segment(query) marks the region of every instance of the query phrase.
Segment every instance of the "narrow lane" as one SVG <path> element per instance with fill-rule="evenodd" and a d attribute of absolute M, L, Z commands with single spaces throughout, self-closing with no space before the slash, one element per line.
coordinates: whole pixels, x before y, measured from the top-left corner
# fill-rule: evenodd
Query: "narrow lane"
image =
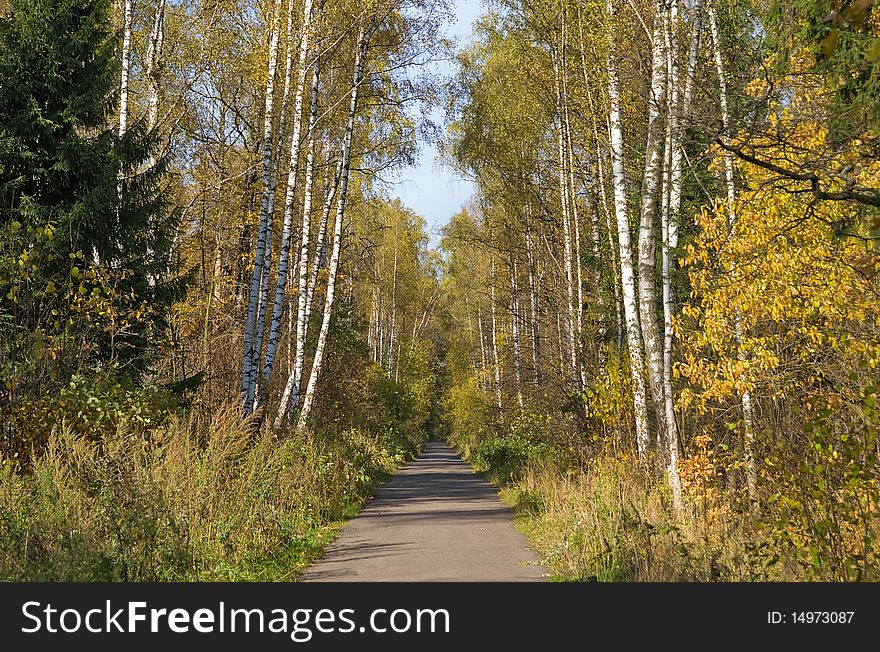
<path fill-rule="evenodd" d="M 494 487 L 479 476 L 444 442 L 430 442 L 425 447 L 422 455 L 394 475 L 357 517 L 347 524 L 336 541 L 327 550 L 324 557 L 305 571 L 301 581 L 541 581 L 546 569 L 539 565 L 537 556 L 528 548 L 527 539 L 514 528 L 512 511 L 500 500 Z"/>

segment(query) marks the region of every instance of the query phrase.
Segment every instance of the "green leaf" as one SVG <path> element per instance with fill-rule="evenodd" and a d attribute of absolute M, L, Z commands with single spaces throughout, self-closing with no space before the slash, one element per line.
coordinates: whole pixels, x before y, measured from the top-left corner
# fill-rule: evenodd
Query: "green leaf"
<path fill-rule="evenodd" d="M 839 31 L 836 27 L 831 29 L 827 35 L 823 40 L 821 46 L 824 58 L 829 59 L 833 56 L 836 51 L 838 41 Z"/>

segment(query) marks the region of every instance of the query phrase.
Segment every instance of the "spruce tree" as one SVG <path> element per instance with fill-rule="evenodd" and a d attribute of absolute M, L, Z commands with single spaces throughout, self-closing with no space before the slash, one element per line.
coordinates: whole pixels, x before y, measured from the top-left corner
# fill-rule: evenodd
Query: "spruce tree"
<path fill-rule="evenodd" d="M 181 288 L 168 259 L 177 216 L 166 196 L 167 157 L 159 156 L 159 138 L 136 120 L 121 138 L 114 127 L 117 112 L 120 65 L 118 33 L 112 28 L 110 0 L 11 0 L 9 13 L 0 19 L 0 231 L 3 235 L 0 268 L 0 315 L 7 315 L 0 328 L 14 328 L 18 334 L 69 327 L 70 317 L 63 312 L 73 304 L 67 293 L 105 291 L 109 310 L 129 311 L 121 316 L 127 325 L 117 333 L 99 333 L 89 350 L 102 359 L 128 364 L 144 360 L 150 339 L 162 329 L 167 306 Z M 75 360 L 74 367 L 82 369 L 82 360 Z M 87 323 L 94 315 L 79 315 Z M 27 251 L 25 266 L 19 259 Z"/>

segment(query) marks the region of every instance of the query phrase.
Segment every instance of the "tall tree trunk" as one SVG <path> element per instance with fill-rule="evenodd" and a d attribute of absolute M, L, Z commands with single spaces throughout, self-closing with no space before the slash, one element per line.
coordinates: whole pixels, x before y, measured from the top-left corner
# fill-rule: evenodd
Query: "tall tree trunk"
<path fill-rule="evenodd" d="M 501 378 L 499 353 L 497 339 L 497 333 L 498 329 L 497 322 L 496 289 L 495 261 L 494 256 L 491 263 L 490 279 L 491 319 L 491 339 L 493 356 L 496 402 L 498 409 L 502 410 L 502 401 Z"/>
<path fill-rule="evenodd" d="M 659 328 L 656 295 L 657 194 L 660 187 L 662 166 L 663 133 L 661 126 L 666 90 L 665 16 L 664 1 L 660 0 L 656 5 L 652 43 L 652 68 L 648 107 L 648 118 L 645 153 L 645 164 L 641 200 L 641 216 L 638 247 L 639 295 L 639 308 L 642 333 L 647 360 L 648 377 L 659 429 L 657 436 L 659 444 L 661 433 L 665 434 L 665 398 L 663 388 L 663 339 Z"/>
<path fill-rule="evenodd" d="M 575 170 L 575 162 L 568 107 L 568 69 L 566 57 L 567 40 L 566 19 L 566 14 L 563 10 L 563 42 L 560 68 L 562 111 L 561 119 L 564 128 L 567 171 L 567 192 L 570 202 L 570 213 L 573 226 L 573 238 L 574 242 L 573 255 L 577 287 L 576 294 L 577 303 L 576 310 L 576 325 L 577 339 L 576 344 L 577 366 L 577 375 L 580 391 L 586 386 L 583 361 L 583 328 L 584 294 L 582 260 L 579 206 L 577 200 L 577 188 Z"/>
<path fill-rule="evenodd" d="M 132 11 L 132 0 L 122 0 L 123 39 L 122 40 L 121 63 L 120 96 L 118 135 L 120 139 L 126 134 L 128 126 L 129 82 L 131 59 L 132 25 L 133 20 Z"/>
<path fill-rule="evenodd" d="M 526 246 L 529 284 L 531 340 L 533 371 L 533 376 L 535 387 L 540 386 L 540 369 L 539 310 L 539 304 L 536 269 L 535 270 L 534 247 L 530 223 L 526 230 Z M 531 208 L 530 203 L 527 207 L 529 220 L 531 218 Z"/>
<path fill-rule="evenodd" d="M 355 59 L 350 103 L 342 154 L 342 171 L 334 226 L 333 245 L 330 261 L 326 295 L 321 327 L 310 374 L 297 424 L 297 431 L 305 432 L 311 412 L 318 380 L 320 375 L 333 309 L 336 280 L 340 256 L 343 225 L 343 220 L 346 204 L 351 161 L 351 148 L 360 88 L 364 78 L 365 61 L 369 42 L 375 27 L 366 31 L 361 21 L 357 52 Z M 277 421 L 283 419 L 289 403 L 283 399 L 280 407 Z"/>
<path fill-rule="evenodd" d="M 643 374 L 644 364 L 638 308 L 636 301 L 636 290 L 627 203 L 624 157 L 624 141 L 621 120 L 620 82 L 615 49 L 613 45 L 609 54 L 608 69 L 609 120 L 615 213 L 617 222 L 618 240 L 620 255 L 621 285 L 631 367 L 633 392 L 633 403 L 638 454 L 643 461 L 646 457 L 650 446 L 650 440 L 647 427 L 645 387 Z M 608 16 L 613 20 L 615 14 L 613 0 L 608 0 Z"/>
<path fill-rule="evenodd" d="M 392 276 L 391 315 L 390 334 L 389 351 L 393 352 L 397 336 L 397 278 L 398 256 L 398 239 L 397 226 L 395 223 L 394 238 L 394 251 Z M 394 362 L 393 356 L 389 356 L 387 372 L 390 379 L 392 374 Z"/>
<path fill-rule="evenodd" d="M 715 63 L 719 81 L 720 103 L 724 133 L 729 137 L 731 133 L 728 86 L 721 45 L 717 17 L 713 2 L 707 1 L 706 6 Z M 754 457 L 754 417 L 752 399 L 750 391 L 746 389 L 741 395 L 741 405 L 743 413 L 744 439 L 744 454 L 746 462 L 746 477 L 749 494 L 752 501 L 756 503 L 758 499 L 756 463 Z M 724 161 L 729 227 L 732 236 L 736 227 L 736 191 L 733 155 L 725 150 L 722 155 Z M 740 361 L 744 360 L 743 343 L 744 334 L 740 312 L 736 307 L 735 312 L 735 335 Z"/>
<path fill-rule="evenodd" d="M 598 175 L 599 197 L 601 202 L 608 239 L 612 272 L 610 276 L 614 298 L 614 311 L 616 323 L 616 348 L 619 352 L 623 347 L 624 327 L 619 284 L 620 275 L 617 257 L 617 244 L 611 224 L 611 203 L 608 196 L 607 187 L 608 181 L 605 166 L 605 155 L 603 154 L 597 121 L 598 111 L 597 103 L 594 99 L 586 56 L 586 41 L 584 37 L 582 11 L 578 7 L 578 23 L 580 43 L 581 69 L 590 112 L 590 123 L 593 135 L 596 158 L 596 171 Z M 594 240 L 594 254 L 598 262 L 601 253 L 601 237 L 599 233 L 598 216 L 594 214 L 593 234 Z M 601 266 L 597 266 L 597 290 L 601 303 L 602 291 L 601 285 L 602 279 Z"/>
<path fill-rule="evenodd" d="M 595 146 L 598 181 L 601 201 L 611 257 L 611 265 L 612 271 L 611 278 L 614 297 L 614 308 L 616 324 L 616 348 L 619 352 L 623 347 L 624 329 L 624 322 L 620 286 L 620 266 L 618 260 L 618 247 L 612 225 L 611 209 L 611 201 L 608 196 L 607 187 L 608 182 L 605 164 L 605 155 L 602 150 L 597 121 L 597 108 L 594 102 L 592 93 L 589 88 L 589 80 L 584 61 L 584 80 L 587 85 L 587 94 L 591 115 L 591 122 Z M 597 257 L 600 252 L 596 251 Z"/>
<path fill-rule="evenodd" d="M 556 88 L 558 179 L 563 226 L 563 259 L 567 308 L 566 313 L 570 372 L 576 384 L 580 390 L 580 378 L 578 349 L 579 333 L 577 329 L 577 323 L 575 283 L 572 255 L 573 242 L 570 212 L 569 183 L 567 172 L 567 161 L 562 90 L 559 56 L 558 51 L 554 56 L 553 64 Z"/>
<path fill-rule="evenodd" d="M 558 346 L 557 348 L 559 356 L 559 369 L 561 374 L 565 374 L 566 366 L 565 358 L 566 354 L 565 352 L 566 348 L 565 341 L 562 330 L 561 311 L 556 311 L 557 333 L 557 342 Z"/>
<path fill-rule="evenodd" d="M 479 305 L 477 309 L 478 332 L 479 332 L 481 356 L 481 372 L 479 376 L 479 383 L 481 390 L 485 391 L 485 385 L 483 377 L 488 366 L 488 362 L 486 349 L 482 315 Z"/>
<path fill-rule="evenodd" d="M 667 77 L 668 81 L 665 165 L 663 179 L 663 208 L 661 212 L 661 260 L 664 327 L 663 366 L 664 411 L 667 439 L 668 478 L 673 496 L 673 504 L 676 511 L 681 511 L 681 483 L 678 467 L 679 445 L 679 434 L 675 416 L 672 377 L 673 355 L 673 325 L 674 303 L 672 281 L 671 229 L 675 218 L 671 211 L 675 153 L 678 147 L 677 136 L 679 129 L 679 74 L 677 40 L 675 36 L 678 19 L 678 0 L 670 0 L 669 13 L 664 32 L 667 56 Z"/>
<path fill-rule="evenodd" d="M 379 322 L 378 345 L 377 363 L 381 366 L 383 366 L 385 357 L 385 321 L 384 317 L 385 313 L 384 306 L 384 295 L 380 295 L 379 317 L 378 315 Z M 296 401 L 295 397 L 291 396 L 291 400 Z"/>
<path fill-rule="evenodd" d="M 370 321 L 368 333 L 368 345 L 371 355 L 371 361 L 376 362 L 378 355 L 376 348 L 378 331 L 379 311 L 379 291 L 378 286 L 373 288 L 370 316 Z"/>
<path fill-rule="evenodd" d="M 159 97 L 161 86 L 160 61 L 162 57 L 164 42 L 164 28 L 166 0 L 157 0 L 154 18 L 149 39 L 146 61 L 146 68 L 145 75 L 149 86 L 148 101 L 147 126 L 150 131 L 154 130 L 158 123 Z M 155 157 L 151 155 L 151 166 L 155 164 Z"/>
<path fill-rule="evenodd" d="M 152 136 L 158 124 L 159 96 L 161 85 L 161 79 L 159 62 L 161 58 L 164 42 L 164 17 L 166 4 L 165 0 L 157 0 L 148 45 L 145 64 L 145 75 L 148 86 L 148 99 L 147 128 Z M 151 264 L 155 263 L 155 253 L 151 244 L 148 244 L 145 258 Z M 150 170 L 156 165 L 157 159 L 156 155 L 151 149 L 146 166 Z M 150 286 L 154 287 L 158 281 L 154 272 L 148 272 L 147 279 Z M 148 228 L 152 229 L 154 225 L 150 224 Z"/>
<path fill-rule="evenodd" d="M 515 257 L 512 253 L 510 256 L 510 268 L 512 332 L 514 360 L 514 369 L 518 403 L 521 409 L 524 404 L 522 388 L 521 362 L 520 315 L 517 276 L 517 265 Z"/>
<path fill-rule="evenodd" d="M 297 338 L 305 342 L 307 338 L 310 322 L 311 313 L 314 303 L 314 296 L 320 270 L 324 268 L 326 260 L 326 239 L 330 214 L 338 192 L 342 169 L 342 163 L 341 158 L 336 166 L 334 175 L 331 181 L 328 181 L 324 194 L 324 201 L 311 268 L 306 295 L 305 312 L 302 336 Z M 296 401 L 298 396 L 291 396 L 292 400 Z M 381 303 L 384 308 L 384 296 Z M 382 350 L 380 346 L 380 363 Z M 380 342 L 385 341 L 380 338 Z"/>
<path fill-rule="evenodd" d="M 264 391 L 260 391 L 262 375 L 257 376 L 262 354 L 271 272 L 272 235 L 274 224 L 274 208 L 277 191 L 278 158 L 282 153 L 273 147 L 273 162 L 271 166 L 267 212 L 268 218 L 267 234 L 256 321 L 253 352 L 254 358 L 251 370 L 253 377 L 252 383 L 254 396 L 252 409 L 255 410 L 268 399 L 268 382 L 263 382 L 262 386 Z M 287 13 L 287 30 L 284 79 L 280 105 L 277 134 L 276 139 L 278 143 L 283 142 L 285 136 L 292 76 L 293 47 L 294 0 L 288 0 Z M 282 247 L 287 240 L 283 238 Z"/>
<path fill-rule="evenodd" d="M 274 112 L 274 88 L 277 69 L 278 37 L 278 18 L 277 7 L 273 4 L 271 8 L 273 13 L 270 31 L 270 43 L 268 61 L 268 72 L 265 91 L 264 118 L 262 140 L 262 157 L 263 189 L 255 258 L 249 286 L 248 307 L 243 345 L 242 384 L 243 407 L 245 414 L 250 414 L 253 408 L 259 350 L 257 348 L 257 324 L 259 319 L 261 291 L 264 277 L 265 254 L 270 237 L 271 208 L 274 202 L 274 194 L 272 186 L 272 164 L 274 144 L 273 132 Z"/>
<path fill-rule="evenodd" d="M 293 123 L 291 142 L 289 168 L 286 191 L 282 234 L 271 322 L 265 364 L 263 370 L 263 381 L 267 387 L 270 379 L 281 329 L 281 318 L 285 303 L 285 292 L 289 263 L 293 224 L 293 217 L 296 194 L 301 143 L 303 101 L 308 67 L 307 62 L 311 40 L 312 0 L 305 0 L 303 7 L 302 30 L 300 38 L 297 67 L 297 76 L 294 94 Z M 309 123 L 308 127 L 310 144 L 307 155 L 307 172 L 314 166 L 314 123 L 317 119 L 318 80 L 317 63 L 313 69 Z M 304 205 L 302 223 L 302 236 L 303 250 L 300 255 L 301 281 L 302 287 L 302 261 L 308 257 L 310 202 L 311 194 L 307 192 L 305 196 L 309 206 Z M 306 179 L 307 185 L 312 179 Z"/>
<path fill-rule="evenodd" d="M 261 278 L 257 310 L 253 354 L 254 358 L 252 369 L 253 378 L 252 383 L 253 393 L 251 410 L 255 411 L 262 403 L 262 398 L 260 380 L 258 369 L 262 354 L 265 331 L 271 271 L 272 245 L 273 240 L 274 216 L 272 208 L 274 202 L 270 201 L 263 259 L 263 268 Z M 274 184 L 272 190 L 274 198 Z M 263 384 L 263 390 L 267 389 Z"/>

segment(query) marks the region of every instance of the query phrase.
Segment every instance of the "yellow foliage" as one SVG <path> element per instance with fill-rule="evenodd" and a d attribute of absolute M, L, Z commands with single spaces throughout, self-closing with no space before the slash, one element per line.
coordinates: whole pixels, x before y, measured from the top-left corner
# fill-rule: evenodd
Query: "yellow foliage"
<path fill-rule="evenodd" d="M 742 162 L 738 171 L 746 180 L 746 188 L 740 192 L 734 209 L 735 221 L 732 225 L 727 202 L 705 209 L 696 219 L 700 232 L 688 249 L 682 262 L 690 271 L 692 302 L 684 307 L 676 328 L 683 339 L 684 360 L 677 370 L 693 387 L 683 394 L 686 403 L 697 402 L 703 410 L 707 401 L 723 401 L 760 387 L 769 395 L 783 396 L 807 384 L 818 386 L 829 383 L 825 361 L 831 355 L 841 368 L 858 366 L 860 362 L 874 369 L 880 360 L 880 342 L 874 325 L 878 317 L 876 261 L 861 237 L 868 229 L 846 202 L 816 201 L 797 187 L 782 185 L 770 172 Z M 819 124 L 798 127 L 797 142 L 801 149 L 812 152 L 824 143 L 826 135 Z M 871 175 L 875 185 L 880 176 L 880 169 L 861 169 L 861 176 Z M 742 330 L 742 342 L 737 342 L 737 320 Z M 848 227 L 850 235 L 837 235 L 842 226 Z"/>

